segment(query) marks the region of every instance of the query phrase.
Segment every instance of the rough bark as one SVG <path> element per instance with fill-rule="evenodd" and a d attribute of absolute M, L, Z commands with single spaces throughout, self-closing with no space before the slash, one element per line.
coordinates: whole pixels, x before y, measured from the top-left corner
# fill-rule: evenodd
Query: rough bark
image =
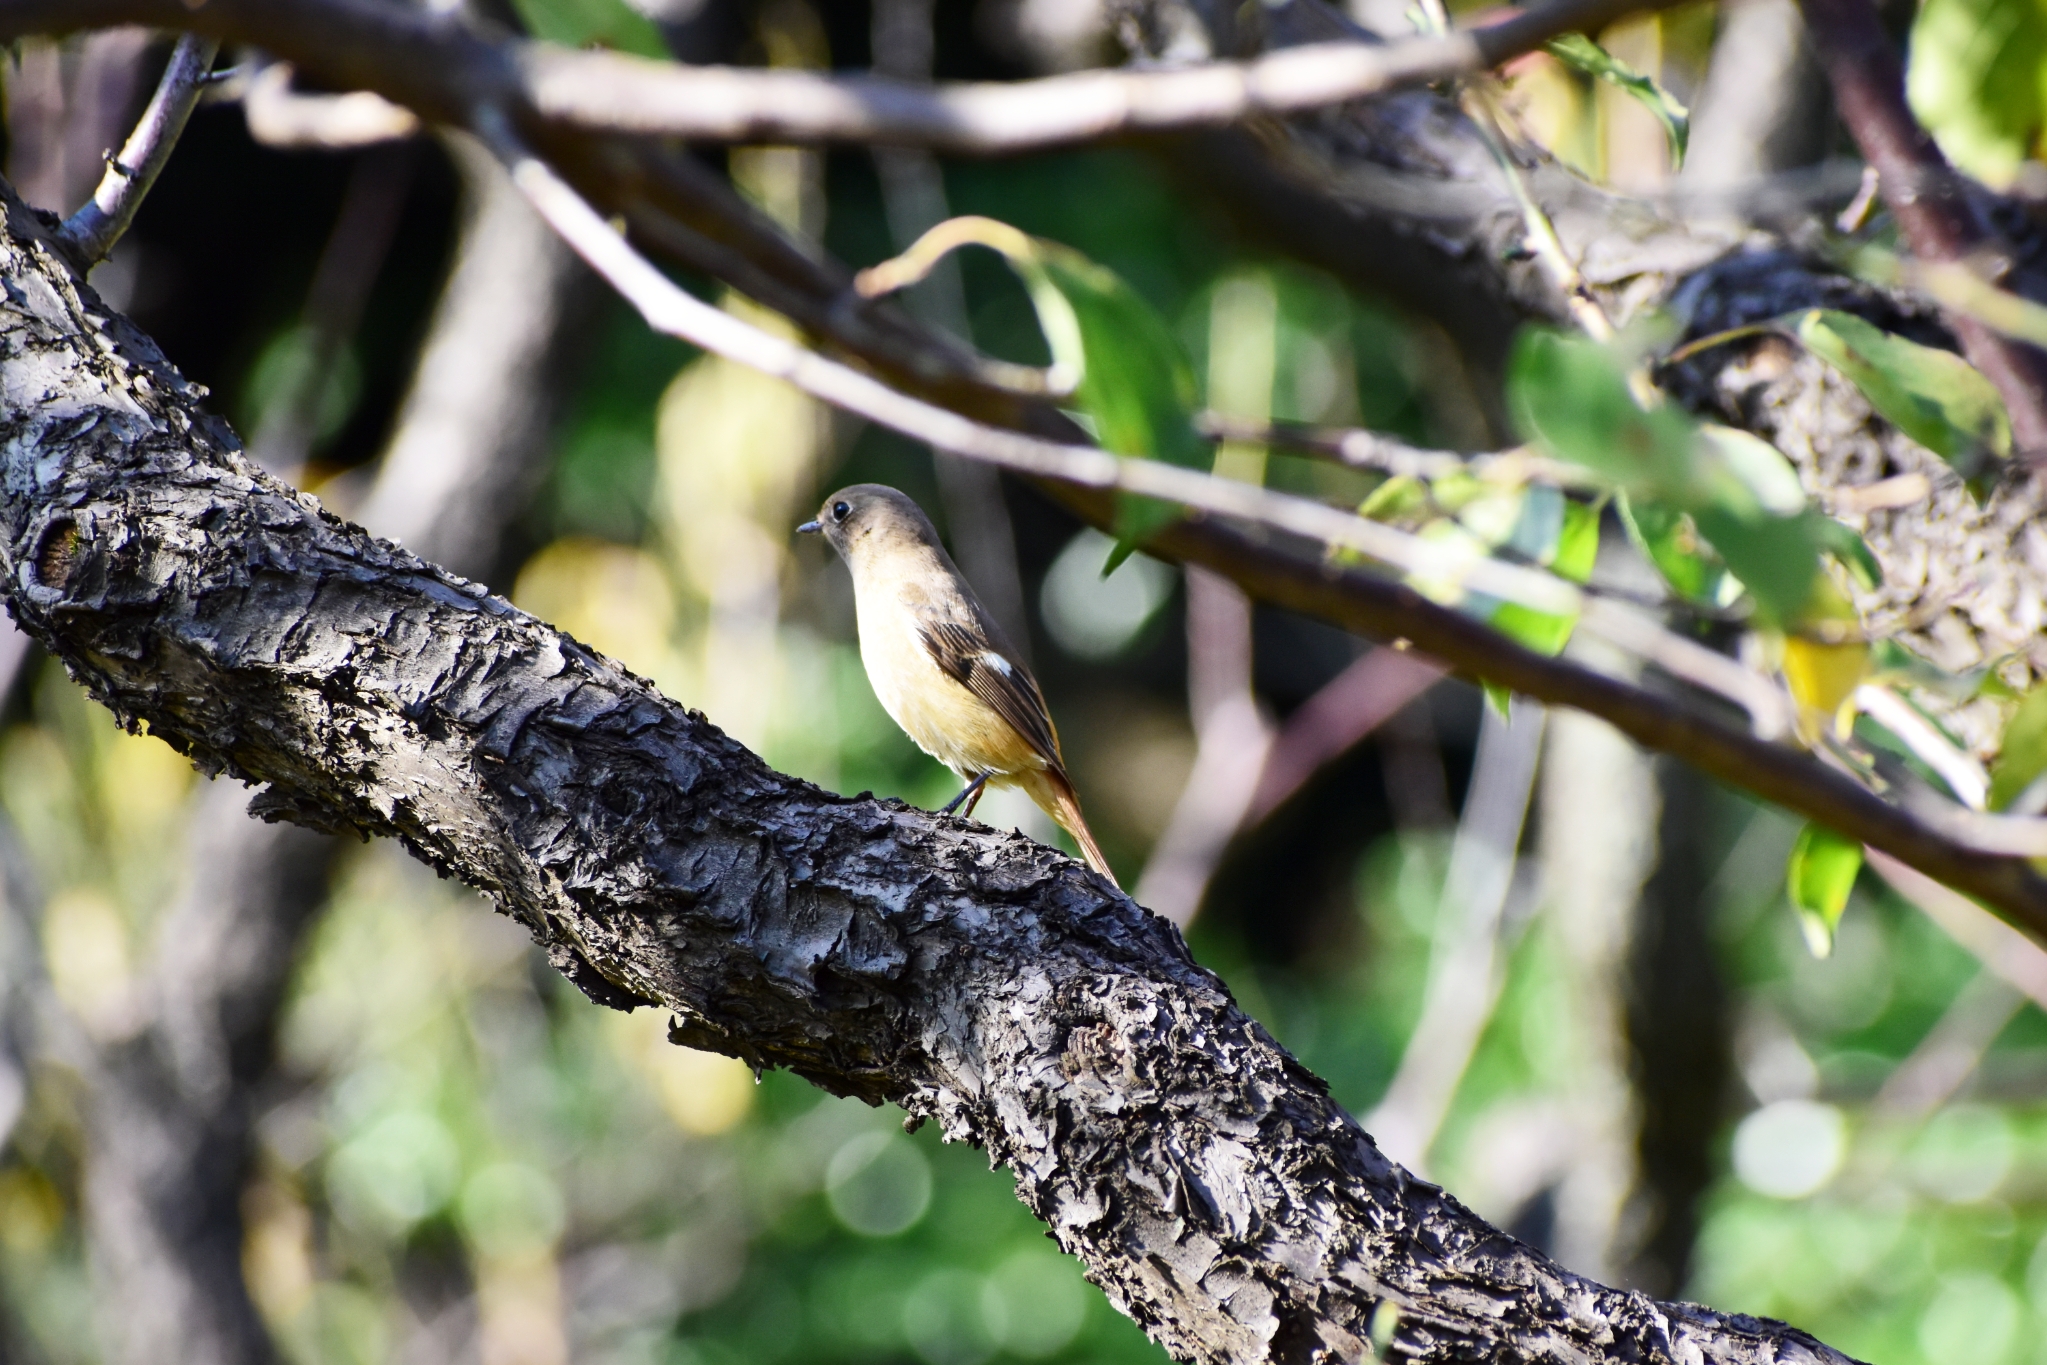
<path fill-rule="evenodd" d="M 1791 1327 L 1611 1290 L 1564 1271 L 1397 1168 L 1187 953 L 1177 934 L 1071 860 L 1026 840 L 886 802 L 834 796 L 781 774 L 623 669 L 466 581 L 347 524 L 257 470 L 148 340 L 110 312 L 49 251 L 44 227 L 11 199 L 0 257 L 0 558 L 10 610 L 117 716 L 160 736 L 203 766 L 267 785 L 255 805 L 271 817 L 401 839 L 417 856 L 493 896 L 600 1003 L 658 1002 L 677 1013 L 676 1040 L 796 1071 L 833 1092 L 898 1103 L 1011 1168 L 1021 1197 L 1117 1303 L 1177 1356 L 1202 1362 L 1361 1357 L 1377 1304 L 1399 1308 L 1392 1349 L 1418 1360 L 1845 1361 Z"/>
<path fill-rule="evenodd" d="M 241 1197 L 248 1179 L 261 1082 L 269 1074 L 278 1012 L 303 939 L 323 902 L 338 841 L 309 829 L 250 820 L 248 791 L 224 778 L 196 793 L 186 843 L 188 882 L 160 929 L 147 1007 L 124 1038 L 104 1040 L 89 1066 L 86 1181 L 89 1238 L 100 1296 L 125 1310 L 108 1318 L 112 1362 L 262 1365 L 276 1356 L 243 1282 Z M 540 469 L 553 393 L 546 371 L 575 266 L 482 149 L 462 142 L 454 147 L 469 199 L 453 271 L 425 345 L 420 372 L 364 509 L 364 520 L 465 572 L 487 574 Z"/>

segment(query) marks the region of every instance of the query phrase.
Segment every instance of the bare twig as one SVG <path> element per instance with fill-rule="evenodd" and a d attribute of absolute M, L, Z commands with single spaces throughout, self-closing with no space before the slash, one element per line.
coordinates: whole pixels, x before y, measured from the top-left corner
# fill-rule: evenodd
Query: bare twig
<path fill-rule="evenodd" d="M 104 175 L 92 198 L 64 223 L 57 240 L 77 261 L 88 266 L 104 258 L 130 225 L 143 200 L 168 159 L 198 99 L 219 47 L 217 39 L 188 35 L 179 40 L 156 90 L 137 125 L 116 156 L 110 157 Z"/>
<path fill-rule="evenodd" d="M 1962 262 L 1992 243 L 1987 231 L 1959 190 L 1959 180 L 1927 132 L 1915 120 L 1906 101 L 1902 66 L 1870 0 L 1802 0 L 1802 7 L 1834 91 L 1837 110 L 1867 161 L 1878 173 L 1878 189 L 1918 259 L 1929 264 Z M 1992 381 L 2004 399 L 2021 450 L 2047 451 L 2047 354 L 1999 334 L 1996 329 L 1943 300 L 1945 319 L 1968 359 Z"/>
<path fill-rule="evenodd" d="M 343 150 L 411 137 L 421 130 L 420 120 L 413 112 L 367 90 L 336 95 L 299 93 L 292 89 L 292 65 L 273 61 L 251 77 L 241 99 L 249 132 L 254 141 L 273 148 Z"/>
<path fill-rule="evenodd" d="M 0 28 L 7 32 L 61 31 L 127 21 L 199 29 L 278 51 L 344 89 L 444 83 L 561 127 L 729 142 L 810 143 L 829 141 L 918 145 L 957 153 L 1004 154 L 1141 133 L 1223 125 L 1254 116 L 1301 112 L 1485 69 L 1568 31 L 1595 31 L 1624 14 L 1658 7 L 1656 0 L 1561 0 L 1483 28 L 1381 44 L 1338 42 L 1293 47 L 1248 61 L 1140 71 L 1093 71 L 1024 82 L 919 86 L 881 80 L 790 71 L 679 66 L 610 52 L 573 52 L 535 42 L 491 41 L 445 20 L 341 0 L 215 0 L 193 9 L 180 0 L 16 0 L 0 8 Z M 382 48 L 402 31 L 408 51 L 400 70 L 375 71 L 371 45 Z M 423 107 L 408 97 L 399 102 L 443 116 L 452 91 L 442 90 Z"/>
<path fill-rule="evenodd" d="M 1871 865 L 1897 892 L 1923 912 L 1989 969 L 2047 1011 L 2047 949 L 1992 915 L 1971 899 L 1933 880 L 1879 849 L 1866 850 Z"/>
<path fill-rule="evenodd" d="M 1847 264 L 1858 274 L 1881 285 L 1904 288 L 1927 296 L 1944 309 L 1981 323 L 2008 338 L 2047 347 L 2047 306 L 1996 286 L 1969 261 L 1947 261 L 1906 258 L 1869 245 L 1849 254 Z"/>
<path fill-rule="evenodd" d="M 1244 821 L 1246 828 L 1262 822 L 1303 787 L 1322 767 L 1353 747 L 1442 678 L 1444 670 L 1436 661 L 1382 646 L 1365 654 L 1296 708 L 1287 719 L 1268 752 Z"/>
<path fill-rule="evenodd" d="M 1454 593 L 1474 591 L 1553 614 L 1578 616 L 1585 628 L 1643 655 L 1675 675 L 1744 705 L 1759 733 L 1771 736 L 1785 732 L 1790 703 L 1775 685 L 1723 655 L 1667 631 L 1632 608 L 1588 595 L 1577 586 L 1541 570 L 1498 560 L 1470 547 L 1427 540 L 1313 501 L 1155 461 L 1117 456 L 1095 447 L 1059 443 L 983 425 L 890 388 L 868 376 L 759 329 L 690 295 L 644 259 L 546 165 L 518 147 L 500 121 L 487 134 L 540 214 L 657 329 L 786 380 L 815 397 L 956 454 L 1042 478 L 1160 498 L 1212 515 L 1240 518 L 1370 558 Z"/>
<path fill-rule="evenodd" d="M 1649 6 L 1630 0 L 1564 0 L 1486 28 L 1375 45 L 1351 42 L 1305 45 L 1242 62 L 1223 62 L 1173 70 L 1091 71 L 1019 83 L 940 86 L 929 90 L 879 80 L 705 68 L 690 70 L 606 54 L 571 54 L 530 45 L 521 53 L 533 103 L 543 116 L 577 126 L 738 142 L 852 141 L 921 146 L 967 154 L 1011 153 L 1140 133 L 1223 125 L 1254 116 L 1307 111 L 1487 68 L 1564 31 L 1595 30 L 1623 14 Z"/>
<path fill-rule="evenodd" d="M 1395 437 L 1363 429 L 1322 427 L 1284 421 L 1254 422 L 1206 410 L 1196 416 L 1196 429 L 1210 440 L 1247 442 L 1323 459 L 1351 467 L 1428 480 L 1467 474 L 1486 481 L 1507 484 L 1534 482 L 1589 489 L 1600 486 L 1594 476 L 1583 467 L 1545 457 L 1524 446 L 1501 451 L 1472 453 L 1417 448 Z"/>
<path fill-rule="evenodd" d="M 1942 778 L 1963 804 L 1979 811 L 1985 806 L 1990 780 L 1982 765 L 1943 736 L 1935 726 L 1895 692 L 1878 684 L 1865 684 L 1857 688 L 1853 698 L 1858 708 L 1886 727 Z"/>
<path fill-rule="evenodd" d="M 1501 985 L 1500 940 L 1547 717 L 1541 708 L 1517 701 L 1508 720 L 1489 708 L 1484 716 L 1470 795 L 1460 820 L 1439 905 L 1422 1009 L 1385 1095 L 1364 1122 L 1394 1160 L 1426 1176 L 1428 1156 L 1497 1002 Z"/>

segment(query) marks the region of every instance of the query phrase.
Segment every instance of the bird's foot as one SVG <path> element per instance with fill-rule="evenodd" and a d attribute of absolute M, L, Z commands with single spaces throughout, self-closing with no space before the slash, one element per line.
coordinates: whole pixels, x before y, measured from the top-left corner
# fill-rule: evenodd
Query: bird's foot
<path fill-rule="evenodd" d="M 961 812 L 962 818 L 970 817 L 990 775 L 985 772 L 976 777 L 942 808 L 939 813 L 951 815 L 965 803 L 965 809 Z"/>

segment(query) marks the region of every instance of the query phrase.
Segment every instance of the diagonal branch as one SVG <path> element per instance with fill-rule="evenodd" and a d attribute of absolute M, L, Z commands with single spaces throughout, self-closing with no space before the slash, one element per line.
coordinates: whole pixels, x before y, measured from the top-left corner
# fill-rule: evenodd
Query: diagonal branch
<path fill-rule="evenodd" d="M 9 196 L 0 274 L 17 285 L 0 302 L 0 562 L 10 609 L 105 705 L 205 764 L 263 783 L 266 814 L 401 839 L 420 857 L 498 898 L 585 990 L 604 1003 L 657 1002 L 678 1014 L 677 1040 L 796 1071 L 834 1092 L 895 1101 L 1010 1167 L 1022 1198 L 1113 1300 L 1179 1358 L 1208 1364 L 1365 1355 L 1374 1319 L 1395 1324 L 1389 1348 L 1422 1365 L 1468 1360 L 1848 1364 L 1844 1355 L 1787 1326 L 1612 1290 L 1571 1274 L 1391 1164 L 1313 1078 L 1240 1011 L 1171 931 L 1072 860 L 1021 838 L 871 799 L 837 797 L 782 775 L 636 677 L 482 590 L 343 522 L 250 465 L 180 374 L 64 266 L 35 217 Z"/>
<path fill-rule="evenodd" d="M 909 396 L 694 299 L 642 258 L 543 164 L 521 150 L 499 124 L 487 133 L 538 210 L 654 327 L 786 380 L 810 394 L 944 449 L 1094 494 L 1084 514 L 1099 525 L 1115 524 L 1110 491 L 1141 493 L 1252 521 L 1424 573 L 1456 573 L 1474 589 L 1578 615 L 1580 625 L 1686 679 L 1705 683 L 1748 706 L 1760 729 L 1781 701 L 1766 679 L 1612 600 L 1584 596 L 1561 580 L 1498 561 L 1437 563 L 1410 536 L 1320 504 L 1164 464 L 987 427 Z M 2031 934 L 2047 942 L 2047 882 L 2015 858 L 1990 858 L 1960 835 L 1939 830 L 1805 755 L 1738 730 L 1617 679 L 1523 649 L 1486 625 L 1436 603 L 1411 587 L 1265 550 L 1211 521 L 1161 532 L 1146 548 L 1216 568 L 1255 595 L 1316 614 L 1379 638 L 1404 638 L 1468 675 L 1598 714 L 1648 747 L 1670 750 L 1716 775 L 1889 852 L 1947 883 L 1982 898 Z M 1180 548 L 1185 538 L 1226 546 L 1227 566 Z"/>
<path fill-rule="evenodd" d="M 109 157 L 107 169 L 92 198 L 63 224 L 60 243 L 78 261 L 89 266 L 105 258 L 128 227 L 170 155 L 203 90 L 219 46 L 219 40 L 188 35 L 178 41 L 157 88 L 133 132 L 116 155 Z"/>

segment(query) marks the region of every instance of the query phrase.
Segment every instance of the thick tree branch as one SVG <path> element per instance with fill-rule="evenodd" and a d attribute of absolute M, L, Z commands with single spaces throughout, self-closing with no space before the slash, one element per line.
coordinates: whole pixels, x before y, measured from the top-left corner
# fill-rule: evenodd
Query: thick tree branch
<path fill-rule="evenodd" d="M 676 1039 L 798 1072 L 839 1093 L 894 1100 L 1011 1167 L 1024 1200 L 1118 1304 L 1182 1359 L 1216 1362 L 1363 1356 L 1378 1303 L 1399 1309 L 1393 1349 L 1416 1361 L 1846 1362 L 1847 1358 L 1790 1327 L 1610 1290 L 1569 1274 L 1386 1161 L 1356 1124 L 1187 955 L 1176 934 L 1071 860 L 1020 838 L 885 802 L 837 797 L 786 777 L 609 661 L 481 590 L 336 519 L 247 463 L 183 378 L 62 264 L 36 218 L 10 200 L 0 256 L 0 436 L 0 557 L 10 609 L 107 706 L 208 766 L 268 784 L 258 803 L 268 815 L 400 838 L 419 856 L 497 897 L 585 990 L 606 1003 L 656 1002 L 677 1012 Z"/>

